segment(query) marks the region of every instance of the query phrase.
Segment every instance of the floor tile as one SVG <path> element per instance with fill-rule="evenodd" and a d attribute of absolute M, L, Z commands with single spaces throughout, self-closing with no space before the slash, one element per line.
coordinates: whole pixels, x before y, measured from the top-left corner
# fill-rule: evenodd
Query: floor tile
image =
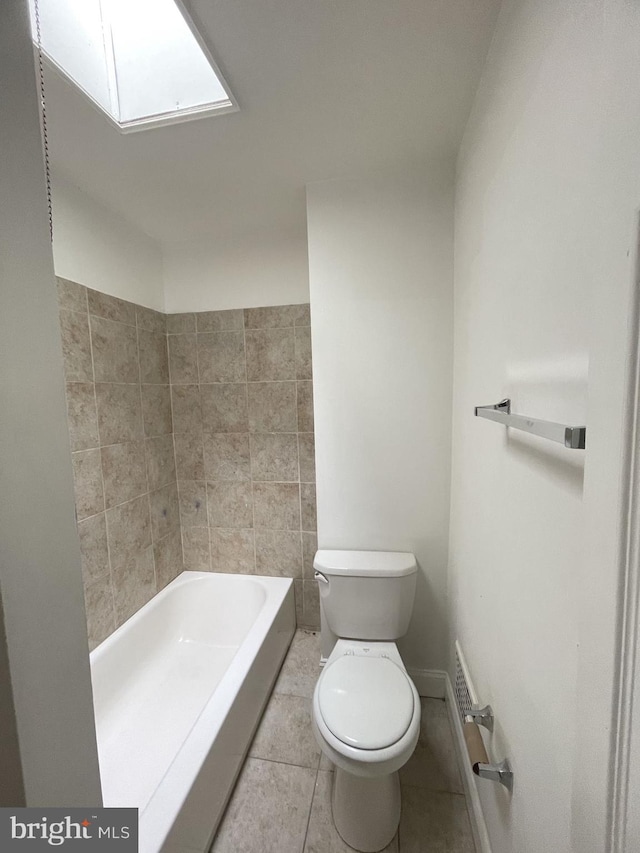
<path fill-rule="evenodd" d="M 409 762 L 401 769 L 400 774 L 402 784 L 425 788 L 436 791 L 443 791 L 462 794 L 464 791 L 457 762 L 457 758 L 446 704 L 443 700 L 422 698 L 421 703 L 421 726 L 418 744 Z"/>
<path fill-rule="evenodd" d="M 350 853 L 353 849 L 344 842 L 336 830 L 333 822 L 331 806 L 332 772 L 320 771 L 316 783 L 304 853 Z M 398 853 L 398 840 L 397 835 L 388 846 L 384 848 L 383 853 Z"/>
<path fill-rule="evenodd" d="M 402 812 L 399 833 L 399 853 L 468 853 L 475 853 L 475 849 L 466 804 L 464 797 L 458 794 L 430 791 L 422 788 L 402 786 Z"/>
<path fill-rule="evenodd" d="M 274 694 L 269 702 L 249 751 L 249 755 L 257 758 L 317 769 L 320 757 L 320 750 L 316 743 L 312 729 L 311 716 L 311 703 L 308 698 L 282 694 Z"/>
<path fill-rule="evenodd" d="M 311 769 L 248 758 L 244 766 L 210 853 L 298 853 L 302 851 L 313 794 L 316 771 Z"/>
<path fill-rule="evenodd" d="M 275 686 L 274 693 L 281 693 L 311 698 L 317 681 L 321 673 L 320 662 L 320 633 L 298 630 L 295 635 Z"/>

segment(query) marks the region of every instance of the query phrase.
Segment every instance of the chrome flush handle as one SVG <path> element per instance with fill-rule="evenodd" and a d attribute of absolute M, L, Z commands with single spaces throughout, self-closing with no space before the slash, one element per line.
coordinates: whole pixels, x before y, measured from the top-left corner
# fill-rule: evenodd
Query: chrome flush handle
<path fill-rule="evenodd" d="M 322 573 L 316 570 L 314 572 L 314 578 L 320 583 L 329 584 L 329 581 L 327 577 Z"/>

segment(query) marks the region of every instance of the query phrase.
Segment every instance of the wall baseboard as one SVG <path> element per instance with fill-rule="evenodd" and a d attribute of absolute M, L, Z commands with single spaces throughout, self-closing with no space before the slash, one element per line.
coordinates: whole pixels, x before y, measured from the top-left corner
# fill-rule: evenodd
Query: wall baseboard
<path fill-rule="evenodd" d="M 476 780 L 469 762 L 462 727 L 452 684 L 448 673 L 444 671 L 407 668 L 408 673 L 415 685 L 421 697 L 441 699 L 445 700 L 452 730 L 457 759 L 463 782 L 473 836 L 477 853 L 492 853 L 490 841 L 476 785 Z"/>
<path fill-rule="evenodd" d="M 447 672 L 436 670 L 430 670 L 407 667 L 407 673 L 415 685 L 421 697 L 442 699 L 446 699 L 446 684 L 448 677 Z"/>
<path fill-rule="evenodd" d="M 451 681 L 447 673 L 444 673 L 445 698 L 454 738 L 454 744 L 463 782 L 473 836 L 477 853 L 492 853 L 490 840 L 485 821 L 481 803 L 476 784 L 476 779 L 469 762 L 462 726 Z"/>

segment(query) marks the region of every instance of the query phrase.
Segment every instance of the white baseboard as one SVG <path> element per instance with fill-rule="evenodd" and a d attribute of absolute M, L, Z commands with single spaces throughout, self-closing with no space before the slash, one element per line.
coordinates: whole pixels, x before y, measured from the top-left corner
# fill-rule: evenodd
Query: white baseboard
<path fill-rule="evenodd" d="M 446 699 L 446 684 L 448 677 L 447 673 L 443 671 L 419 669 L 410 667 L 407 667 L 407 673 L 415 685 L 421 697 L 442 699 Z"/>
<path fill-rule="evenodd" d="M 444 679 L 446 703 L 454 738 L 454 743 L 460 769 L 468 807 L 471 826 L 477 853 L 492 853 L 490 841 L 479 796 L 476 785 L 476 778 L 471 767 L 468 756 L 459 713 L 451 681 L 447 673 L 443 673 Z"/>

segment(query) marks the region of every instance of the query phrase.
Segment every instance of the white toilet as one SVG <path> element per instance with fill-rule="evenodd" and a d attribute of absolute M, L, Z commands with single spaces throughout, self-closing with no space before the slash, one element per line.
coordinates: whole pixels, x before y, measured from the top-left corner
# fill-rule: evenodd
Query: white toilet
<path fill-rule="evenodd" d="M 332 806 L 334 823 L 342 839 L 354 849 L 368 853 L 384 849 L 394 837 L 400 820 L 400 788 L 398 771 L 412 755 L 418 739 L 420 724 L 420 702 L 418 693 L 407 673 L 394 641 L 406 634 L 413 607 L 417 568 L 414 555 L 409 553 L 319 550 L 314 559 L 315 576 L 319 583 L 324 650 L 335 642 L 314 691 L 313 704 L 313 727 L 316 738 L 323 752 L 335 766 Z"/>

